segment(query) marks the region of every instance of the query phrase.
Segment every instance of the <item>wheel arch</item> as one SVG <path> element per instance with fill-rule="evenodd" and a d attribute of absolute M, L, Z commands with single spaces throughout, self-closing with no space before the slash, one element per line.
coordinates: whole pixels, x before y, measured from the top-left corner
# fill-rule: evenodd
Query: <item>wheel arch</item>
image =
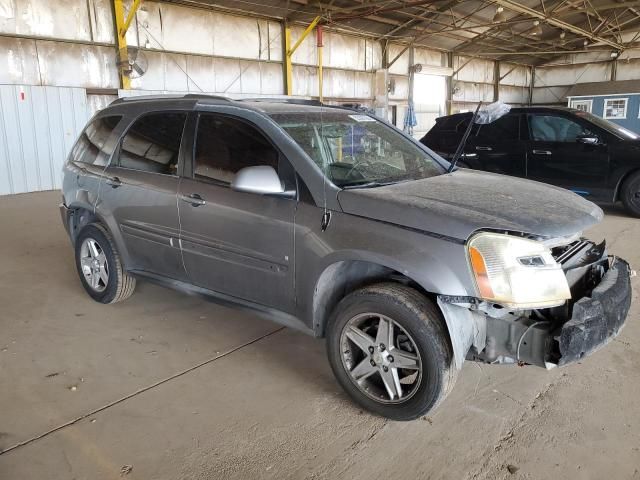
<path fill-rule="evenodd" d="M 621 176 L 616 185 L 615 190 L 614 188 L 613 202 L 621 201 L 620 195 L 622 188 L 624 184 L 629 178 L 635 174 L 640 173 L 640 167 L 631 169 Z"/>
<path fill-rule="evenodd" d="M 89 204 L 82 202 L 75 202 L 68 206 L 69 214 L 68 223 L 69 221 L 69 234 L 72 244 L 75 245 L 75 241 L 79 233 L 84 226 L 93 223 L 98 223 L 106 229 L 112 237 L 125 268 L 129 263 L 130 258 L 121 234 L 114 219 L 110 219 L 103 215 L 99 210 L 95 209 Z"/>
<path fill-rule="evenodd" d="M 391 281 L 412 287 L 436 303 L 437 294 L 425 288 L 422 283 L 416 280 L 407 272 L 401 272 L 399 268 L 382 262 L 369 259 L 339 259 L 327 265 L 317 279 L 313 294 L 313 328 L 316 336 L 325 337 L 328 320 L 340 300 L 355 290 L 371 284 Z"/>

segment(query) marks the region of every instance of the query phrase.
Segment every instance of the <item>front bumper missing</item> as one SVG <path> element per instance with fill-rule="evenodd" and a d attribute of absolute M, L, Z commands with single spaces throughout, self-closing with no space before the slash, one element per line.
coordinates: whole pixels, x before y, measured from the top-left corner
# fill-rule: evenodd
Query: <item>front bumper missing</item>
<path fill-rule="evenodd" d="M 574 304 L 571 318 L 562 327 L 558 338 L 560 358 L 558 362 L 560 367 L 577 361 L 602 347 L 618 335 L 624 324 L 631 304 L 632 292 L 630 278 L 630 267 L 626 261 L 614 257 L 612 264 L 604 275 L 601 281 L 593 290 L 590 297 L 583 297 Z"/>
<path fill-rule="evenodd" d="M 558 319 L 553 311 L 529 312 L 525 317 L 521 313 L 492 309 L 488 310 L 472 305 L 463 306 L 461 302 L 447 303 L 444 297 L 437 299 L 448 325 L 457 359 L 466 355 L 466 359 L 488 363 L 511 363 L 530 364 L 548 368 L 571 364 L 596 351 L 618 335 L 624 325 L 631 303 L 631 272 L 627 262 L 616 257 L 604 258 L 592 264 L 603 267 L 588 267 L 582 275 L 591 268 L 606 268 L 596 285 L 569 307 L 558 307 L 564 314 L 559 313 L 565 320 Z"/>

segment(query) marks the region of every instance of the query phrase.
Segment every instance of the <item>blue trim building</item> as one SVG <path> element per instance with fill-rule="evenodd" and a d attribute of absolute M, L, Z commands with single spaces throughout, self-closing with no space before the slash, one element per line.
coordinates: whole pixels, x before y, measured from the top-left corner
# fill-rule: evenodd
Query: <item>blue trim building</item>
<path fill-rule="evenodd" d="M 578 84 L 572 87 L 567 95 L 568 101 L 568 106 L 589 112 L 611 121 L 636 133 L 640 133 L 640 81 L 636 80 L 620 81 L 589 83 Z"/>

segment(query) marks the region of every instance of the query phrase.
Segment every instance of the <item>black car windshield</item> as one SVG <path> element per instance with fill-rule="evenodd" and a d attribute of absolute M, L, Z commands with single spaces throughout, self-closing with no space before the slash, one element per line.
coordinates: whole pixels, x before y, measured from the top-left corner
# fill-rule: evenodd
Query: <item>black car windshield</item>
<path fill-rule="evenodd" d="M 343 188 L 355 188 L 372 187 L 409 180 L 417 180 L 435 176 L 445 173 L 446 169 L 426 152 L 393 129 L 371 116 L 357 112 L 333 111 L 327 108 L 320 111 L 271 114 L 272 118 L 295 140 L 336 186 Z"/>
<path fill-rule="evenodd" d="M 625 139 L 638 140 L 640 136 L 637 134 L 627 129 L 608 120 L 599 117 L 588 112 L 578 111 L 576 115 L 585 119 L 608 132 Z"/>

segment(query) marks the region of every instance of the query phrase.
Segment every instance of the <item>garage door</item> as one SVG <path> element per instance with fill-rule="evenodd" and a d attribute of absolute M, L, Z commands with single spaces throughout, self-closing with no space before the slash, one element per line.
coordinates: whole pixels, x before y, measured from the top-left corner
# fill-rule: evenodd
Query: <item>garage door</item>
<path fill-rule="evenodd" d="M 85 88 L 48 87 L 12 85 L 0 85 L 0 195 L 57 189 L 61 187 L 61 171 L 64 161 L 76 138 L 88 119 L 89 113 Z"/>

